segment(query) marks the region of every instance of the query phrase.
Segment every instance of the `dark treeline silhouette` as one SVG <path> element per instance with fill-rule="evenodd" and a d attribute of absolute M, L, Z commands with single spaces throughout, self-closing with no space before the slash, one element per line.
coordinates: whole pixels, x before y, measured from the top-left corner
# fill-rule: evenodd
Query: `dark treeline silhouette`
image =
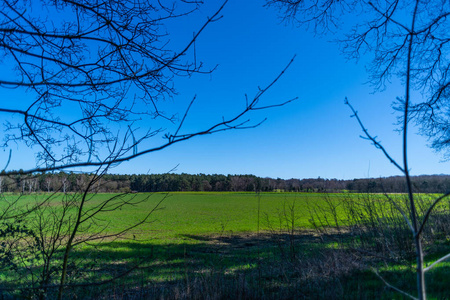
<path fill-rule="evenodd" d="M 395 176 L 391 177 L 374 179 L 356 179 L 346 182 L 346 189 L 350 191 L 376 193 L 407 193 L 407 188 L 405 182 L 404 177 L 400 176 Z M 420 176 L 411 176 L 412 187 L 415 193 L 447 193 L 450 189 L 450 175 L 420 175 Z"/>
<path fill-rule="evenodd" d="M 168 174 L 149 174 L 129 175 L 107 174 L 102 177 L 96 189 L 99 192 L 155 192 L 178 191 L 241 191 L 254 192 L 258 191 L 265 192 L 279 191 L 294 192 L 320 192 L 397 193 L 406 193 L 405 183 L 400 176 L 381 178 L 358 179 L 346 180 L 315 178 L 307 179 L 283 179 L 263 178 L 252 175 L 226 175 L 214 174 L 210 175 L 204 174 Z M 0 176 L 0 192 L 18 192 L 23 193 L 60 191 L 65 192 L 74 192 L 81 182 L 87 182 L 92 175 L 60 172 L 34 175 L 28 175 Z M 423 175 L 412 177 L 413 188 L 419 193 L 443 193 L 450 190 L 450 175 Z"/>

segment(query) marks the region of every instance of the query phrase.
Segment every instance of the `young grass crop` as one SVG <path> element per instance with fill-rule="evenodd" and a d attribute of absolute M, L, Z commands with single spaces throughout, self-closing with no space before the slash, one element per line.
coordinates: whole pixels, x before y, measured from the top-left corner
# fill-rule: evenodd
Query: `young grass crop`
<path fill-rule="evenodd" d="M 190 192 L 186 193 L 171 193 L 168 198 L 165 193 L 154 193 L 146 202 L 139 202 L 140 197 L 145 198 L 148 194 L 134 194 L 138 204 L 106 213 L 102 217 L 109 225 L 103 233 L 120 231 L 143 216 L 165 197 L 164 201 L 151 216 L 151 222 L 144 224 L 123 236 L 121 240 L 106 240 L 99 242 L 79 245 L 74 248 L 71 259 L 77 264 L 71 266 L 68 273 L 68 284 L 81 284 L 80 288 L 67 289 L 67 298 L 76 295 L 88 298 L 103 298 L 107 295 L 119 298 L 176 298 L 181 299 L 205 297 L 214 298 L 343 298 L 396 298 L 395 292 L 385 289 L 383 284 L 351 248 L 351 243 L 344 244 L 340 241 L 350 241 L 356 237 L 350 235 L 352 226 L 357 225 L 358 220 L 371 220 L 375 209 L 386 209 L 384 195 L 372 195 L 370 199 L 358 194 L 261 193 L 238 193 Z M 379 272 L 386 278 L 408 290 L 412 272 L 399 263 L 380 266 Z M 430 273 L 431 294 L 439 298 L 450 293 L 449 286 L 441 283 L 449 276 L 449 264 L 443 264 Z M 62 194 L 55 194 L 46 204 L 57 210 L 61 208 Z M 445 234 L 446 223 L 441 223 L 443 237 L 436 238 L 442 248 L 448 249 L 450 240 Z M 112 194 L 96 194 L 87 205 L 93 207 Z M 27 195 L 20 199 L 22 204 L 35 201 L 44 195 Z M 320 223 L 322 234 L 313 229 L 320 224 L 313 220 L 319 213 L 324 219 Z M 82 285 L 86 283 L 101 282 L 118 277 L 114 281 L 100 285 Z M 448 219 L 448 210 L 443 202 L 442 207 L 443 217 Z M 348 215 L 351 208 L 354 215 Z M 390 195 L 397 198 L 403 195 Z"/>

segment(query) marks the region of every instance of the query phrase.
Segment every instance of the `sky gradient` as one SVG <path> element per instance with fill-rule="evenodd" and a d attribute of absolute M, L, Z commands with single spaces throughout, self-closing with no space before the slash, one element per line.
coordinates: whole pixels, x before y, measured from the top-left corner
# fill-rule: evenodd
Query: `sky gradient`
<path fill-rule="evenodd" d="M 230 117 L 245 107 L 245 93 L 250 98 L 256 94 L 259 86 L 263 87 L 270 83 L 295 55 L 295 62 L 261 100 L 261 105 L 276 104 L 297 97 L 296 101 L 285 106 L 257 112 L 249 115 L 255 124 L 267 117 L 267 121 L 255 129 L 233 131 L 197 137 L 189 141 L 174 145 L 165 150 L 138 158 L 112 169 L 110 173 L 162 173 L 170 171 L 176 166 L 175 173 L 236 174 L 252 174 L 263 177 L 298 178 L 331 178 L 346 179 L 400 175 L 393 165 L 368 141 L 360 138 L 362 131 L 343 100 L 347 97 L 358 112 L 369 132 L 378 138 L 393 157 L 401 162 L 401 137 L 397 130 L 396 115 L 391 107 L 392 101 L 404 94 L 404 87 L 395 81 L 382 92 L 373 93 L 375 89 L 366 83 L 368 76 L 365 67 L 369 60 L 363 57 L 359 62 L 345 60 L 337 44 L 328 41 L 334 36 L 317 37 L 303 28 L 283 23 L 274 9 L 263 8 L 262 1 L 251 0 L 245 1 L 230 0 L 222 12 L 223 18 L 209 25 L 196 43 L 196 59 L 205 63 L 206 68 L 218 68 L 211 74 L 174 79 L 177 95 L 162 105 L 170 111 L 182 112 L 195 95 L 196 100 L 183 128 L 185 132 L 196 131 L 218 122 L 224 117 Z M 442 155 L 434 153 L 427 145 L 427 139 L 416 134 L 417 129 L 412 128 L 409 138 L 410 167 L 412 175 L 429 174 L 448 174 L 449 162 L 442 162 Z M 170 48 L 180 48 L 220 5 L 218 1 L 210 1 L 192 16 L 172 22 L 167 29 L 171 36 Z M 34 163 L 30 151 L 18 148 L 13 150 L 12 168 L 26 168 Z M 175 130 L 170 124 L 166 124 L 167 131 Z M 2 154 L 3 161 L 8 153 L 6 149 Z"/>

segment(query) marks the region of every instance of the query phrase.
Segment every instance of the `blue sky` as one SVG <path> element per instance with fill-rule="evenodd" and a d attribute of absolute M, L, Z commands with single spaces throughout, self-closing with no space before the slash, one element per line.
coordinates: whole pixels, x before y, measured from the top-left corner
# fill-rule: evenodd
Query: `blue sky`
<path fill-rule="evenodd" d="M 286 106 L 250 114 L 251 119 L 256 123 L 267 117 L 267 121 L 255 129 L 232 131 L 199 137 L 123 164 L 113 169 L 111 173 L 164 173 L 176 167 L 175 173 L 190 173 L 253 174 L 264 177 L 297 178 L 334 178 L 343 179 L 399 175 L 398 171 L 385 158 L 382 153 L 365 140 L 360 138 L 362 132 L 344 101 L 347 96 L 371 133 L 377 136 L 395 159 L 401 160 L 401 137 L 395 130 L 396 115 L 392 112 L 391 103 L 396 97 L 404 95 L 404 88 L 394 82 L 382 93 L 373 93 L 373 88 L 366 83 L 368 75 L 364 69 L 368 61 L 363 58 L 358 62 L 345 60 L 336 44 L 329 42 L 332 36 L 318 37 L 304 29 L 282 23 L 275 10 L 262 7 L 263 1 L 250 0 L 244 1 L 231 0 L 222 12 L 223 18 L 211 24 L 200 37 L 196 44 L 197 59 L 203 61 L 206 67 L 219 66 L 211 75 L 195 75 L 190 78 L 176 78 L 174 82 L 178 93 L 172 100 L 162 104 L 167 110 L 182 112 L 196 94 L 197 99 L 185 124 L 184 131 L 189 132 L 206 127 L 234 114 L 243 109 L 245 102 L 245 94 L 251 97 L 255 95 L 259 86 L 263 87 L 272 81 L 295 54 L 295 62 L 262 100 L 261 105 L 275 104 L 298 96 L 298 100 Z M 410 166 L 412 175 L 448 173 L 449 162 L 441 162 L 442 156 L 428 148 L 426 139 L 415 134 L 413 127 L 410 137 Z M 191 17 L 169 24 L 168 30 L 172 35 L 169 47 L 180 48 L 220 5 L 219 1 L 210 1 Z M 17 148 L 13 150 L 12 168 L 25 168 L 33 163 L 31 151 Z M 166 123 L 168 132 L 175 129 Z"/>

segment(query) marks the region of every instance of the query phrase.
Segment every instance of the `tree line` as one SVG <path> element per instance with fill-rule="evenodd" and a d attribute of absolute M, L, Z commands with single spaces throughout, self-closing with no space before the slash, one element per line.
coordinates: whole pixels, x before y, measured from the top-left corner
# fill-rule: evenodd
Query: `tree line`
<path fill-rule="evenodd" d="M 268 192 L 280 191 L 291 192 L 347 192 L 370 193 L 407 193 L 407 188 L 401 176 L 378 178 L 344 180 L 319 178 L 299 179 L 264 178 L 253 175 L 191 174 L 184 173 L 180 174 L 168 173 L 164 174 L 134 174 L 130 175 L 110 174 L 104 174 L 94 189 L 98 192 L 116 193 L 121 192 L 160 192 L 193 191 Z M 0 192 L 30 193 L 39 192 L 77 192 L 78 187 L 84 182 L 88 182 L 93 175 L 86 173 L 72 173 L 61 172 L 30 175 L 19 174 L 15 175 L 0 175 Z M 423 175 L 411 177 L 414 190 L 421 193 L 444 193 L 450 190 L 450 175 Z"/>

